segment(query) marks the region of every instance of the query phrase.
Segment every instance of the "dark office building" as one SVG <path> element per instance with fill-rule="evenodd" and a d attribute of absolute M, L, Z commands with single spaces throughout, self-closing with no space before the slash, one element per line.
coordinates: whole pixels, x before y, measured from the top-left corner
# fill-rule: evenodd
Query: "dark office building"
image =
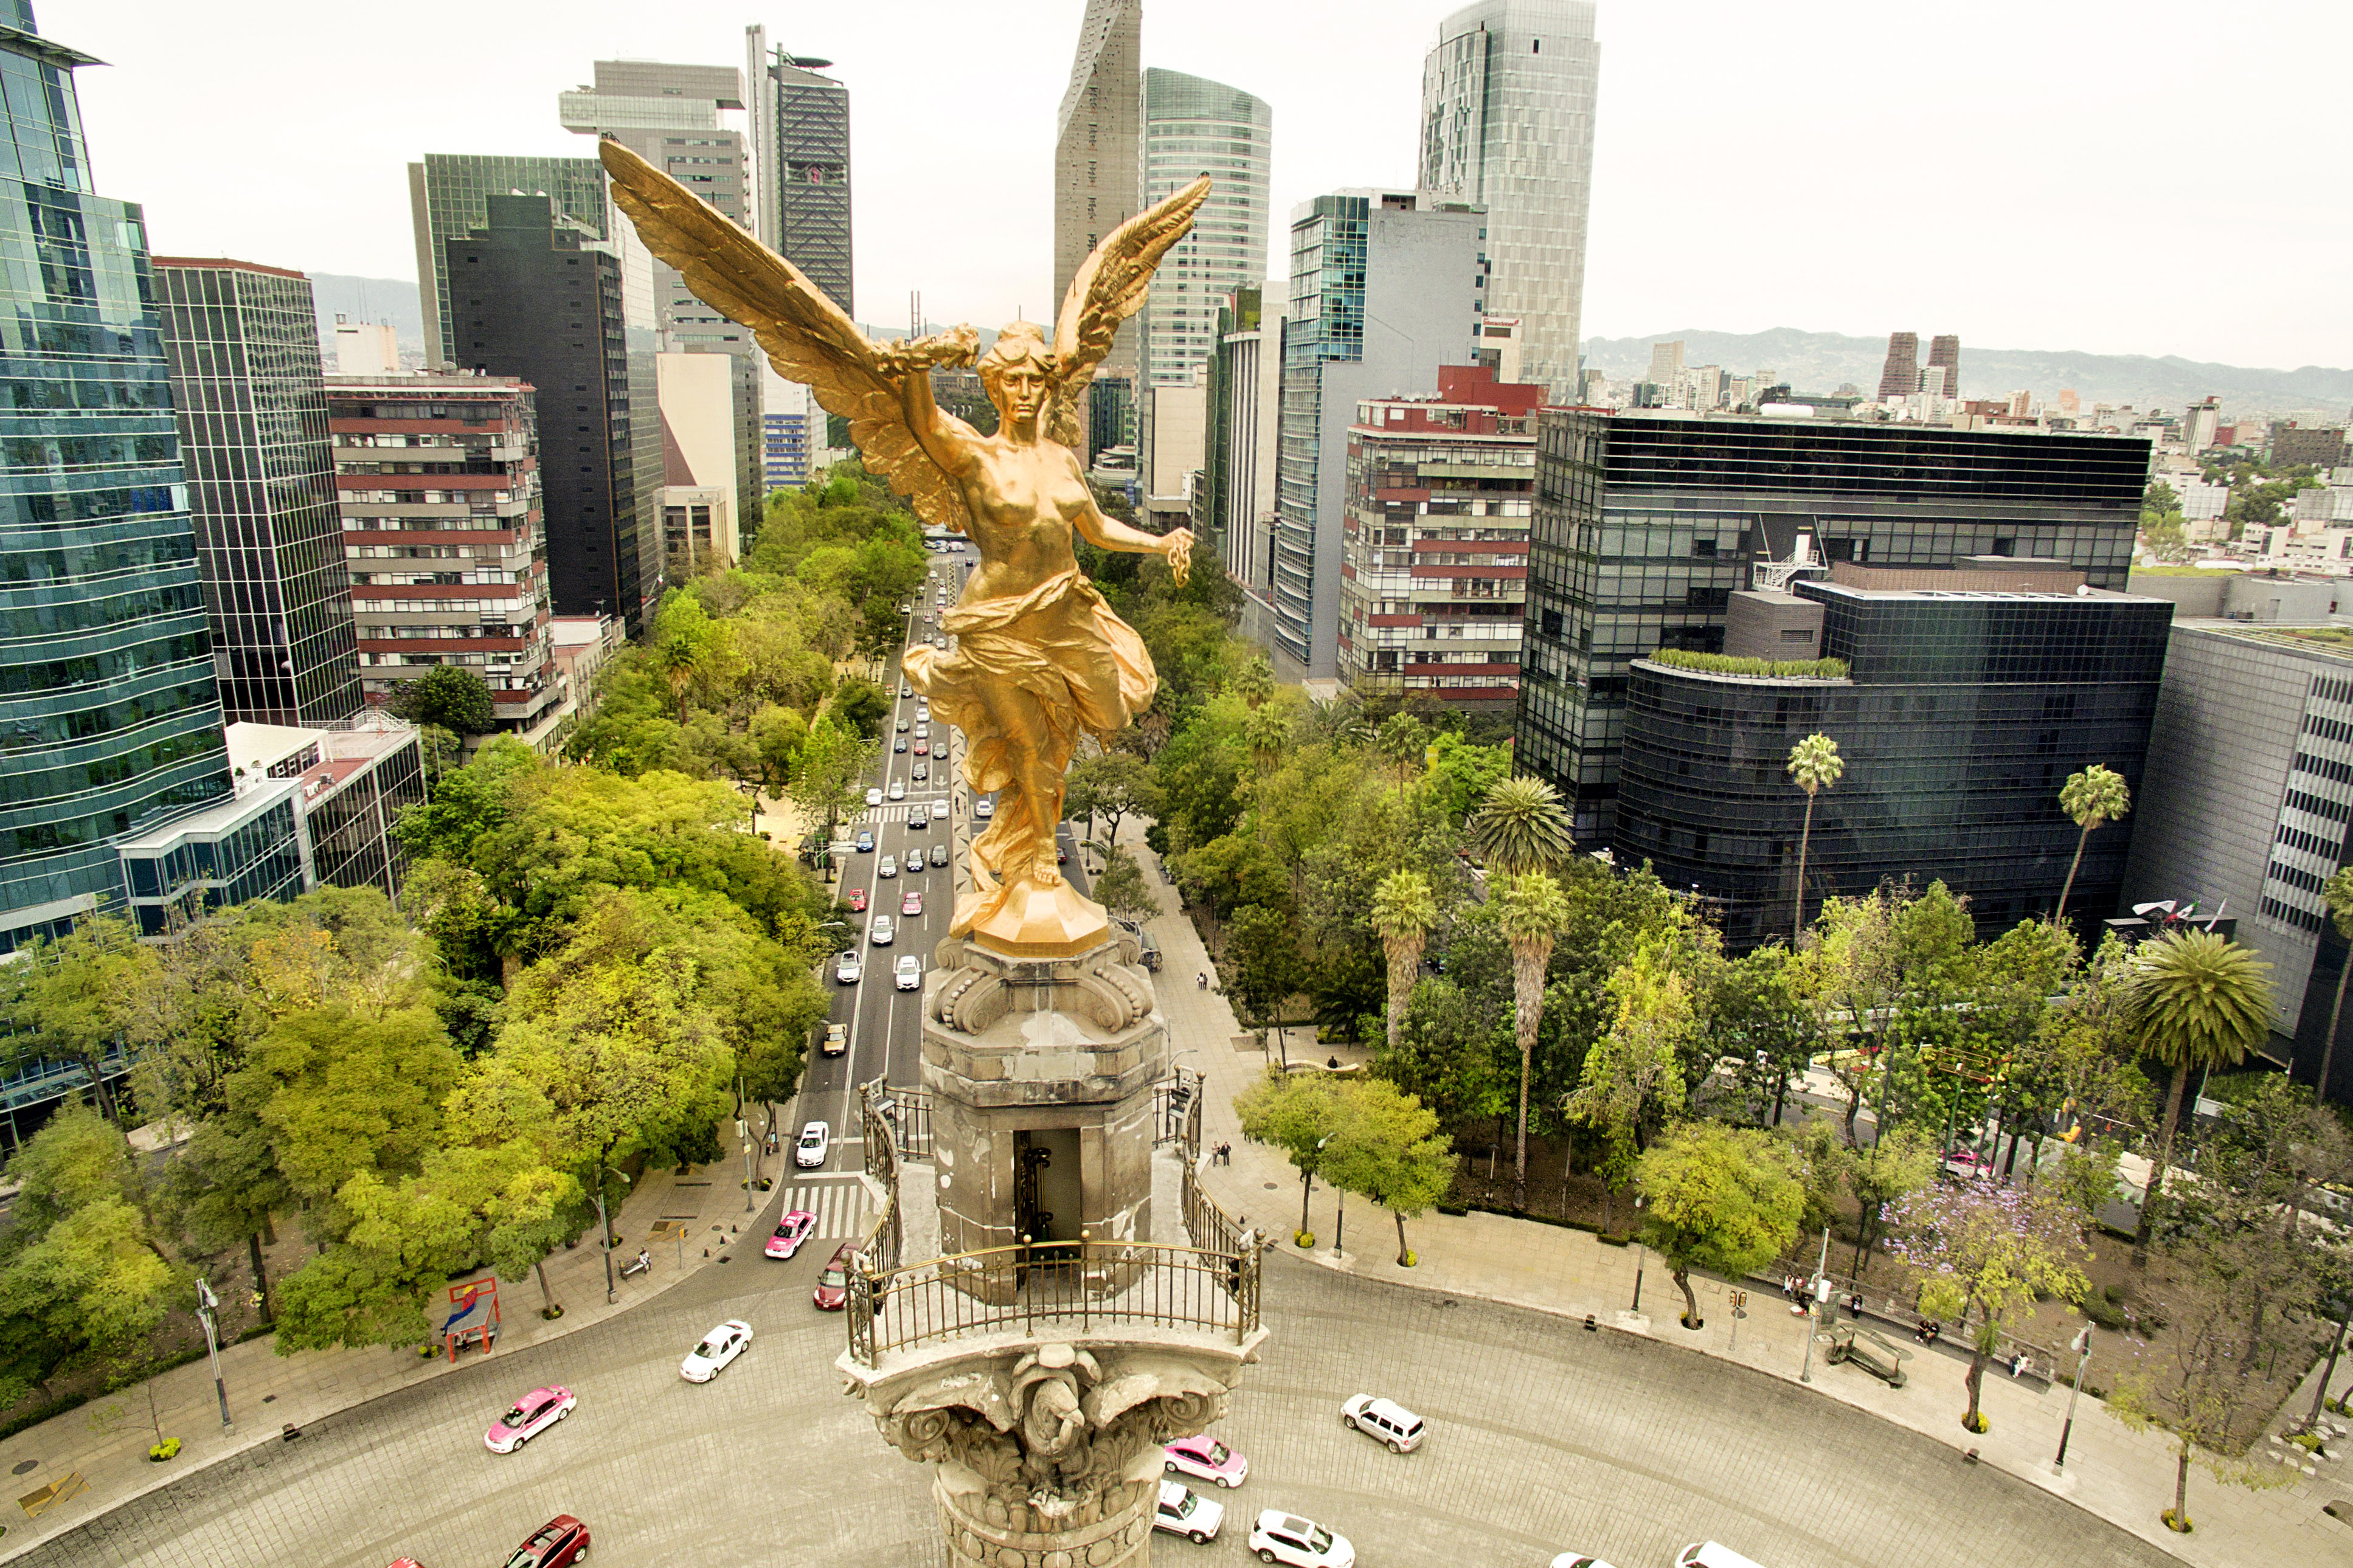
<path fill-rule="evenodd" d="M 1874 565 L 1939 568 L 1976 555 L 2048 558 L 2080 571 L 2095 589 L 2125 586 L 2149 450 L 2140 438 L 1948 429 L 1907 423 L 1722 417 L 1547 409 L 1541 412 L 1516 755 L 1521 769 L 1552 779 L 1571 799 L 1578 840 L 1597 847 L 1609 842 L 1630 664 L 1661 647 L 1721 652 L 1729 595 L 1754 586 L 1751 568 L 1790 560 L 1801 538 L 1813 558 Z"/>
<path fill-rule="evenodd" d="M 2348 454 L 2348 432 L 2343 426 L 2301 426 L 2294 421 L 2274 421 L 2269 428 L 2269 462 L 2274 468 L 2303 465 L 2326 469 L 2346 466 Z"/>
<path fill-rule="evenodd" d="M 754 158 L 758 182 L 756 233 L 762 241 L 791 261 L 842 310 L 854 316 L 849 92 L 843 83 L 820 74 L 831 62 L 766 47 L 765 27 L 747 28 Z"/>
<path fill-rule="evenodd" d="M 205 599 L 140 205 L 93 194 L 72 71 L 93 58 L 39 37 L 26 0 L 0 0 L 0 79 L 10 111 L 0 130 L 0 235 L 15 261 L 0 278 L 0 374 L 15 395 L 0 405 L 0 447 L 8 480 L 0 496 L 0 952 L 13 951 L 35 935 L 60 933 L 89 910 L 121 907 L 117 838 L 231 794 L 231 774 L 215 678 Z M 0 1073 L 0 1104 L 63 1091 L 41 1063 Z"/>
<path fill-rule="evenodd" d="M 1625 748 L 1611 848 L 1621 866 L 1649 862 L 1669 886 L 1694 889 L 1716 904 L 1728 943 L 1737 951 L 1790 936 L 1806 797 L 1785 771 L 1791 747 L 1815 731 L 1838 742 L 1845 773 L 1817 797 L 1805 871 L 1808 911 L 1828 896 L 1863 894 L 1888 877 L 1942 881 L 1971 899 L 1982 929 L 1989 932 L 2054 909 L 2080 835 L 2057 798 L 2069 775 L 2097 763 L 2123 775 L 2137 798 L 2169 634 L 2170 603 L 2081 588 L 2084 574 L 2039 562 L 2020 572 L 1986 561 L 1940 573 L 1833 566 L 1830 579 L 1795 582 L 1788 592 L 1738 595 L 1731 655 L 1822 657 L 1847 662 L 1845 678 L 1777 679 L 1640 658 L 1630 670 Z M 2085 926 L 2116 911 L 2131 840 L 2129 817 L 2090 839 L 2067 906 Z"/>
<path fill-rule="evenodd" d="M 294 726 L 347 720 L 364 705 L 350 587 L 343 554 L 315 309 L 310 280 L 299 272 L 233 260 L 154 258 L 153 275 L 206 588 L 220 700 L 226 720 Z"/>
<path fill-rule="evenodd" d="M 1909 397 L 1919 390 L 1918 338 L 1915 332 L 1891 332 L 1888 350 L 1877 392 L 1878 400 L 1883 402 Z"/>
<path fill-rule="evenodd" d="M 493 195 L 487 199 L 488 226 L 447 243 L 453 332 L 460 369 L 518 378 L 536 388 L 542 493 L 554 616 L 617 615 L 634 637 L 663 586 L 659 490 L 662 471 L 650 331 L 638 331 L 627 321 L 620 262 L 577 226 L 557 218 L 547 197 Z"/>

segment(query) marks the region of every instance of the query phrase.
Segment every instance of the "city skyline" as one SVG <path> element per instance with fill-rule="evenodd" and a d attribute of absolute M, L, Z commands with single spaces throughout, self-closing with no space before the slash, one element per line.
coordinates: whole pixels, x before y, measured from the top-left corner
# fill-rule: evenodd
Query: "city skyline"
<path fill-rule="evenodd" d="M 2079 14 L 2041 16 L 2031 54 L 2000 28 L 1819 0 L 1814 26 L 1788 28 L 1786 16 L 1711 5 L 1708 26 L 1604 1 L 1597 31 L 1609 61 L 1598 113 L 1585 334 L 1629 336 L 1681 321 L 1728 331 L 1789 326 L 1873 335 L 1930 315 L 1974 344 L 2167 355 L 2266 366 L 2353 363 L 2353 326 L 2314 310 L 2339 247 L 2266 143 L 2325 145 L 2327 35 L 2353 20 L 2281 1 L 2240 11 L 2221 29 L 2183 5 L 2146 6 L 2128 28 Z M 734 60 L 747 22 L 765 21 L 776 42 L 828 58 L 850 89 L 860 167 L 858 289 L 870 320 L 896 322 L 914 288 L 935 321 L 1050 317 L 1053 122 L 1083 4 L 1041 0 L 976 13 L 927 5 L 912 30 L 904 14 L 788 26 L 741 5 L 508 6 L 478 47 L 449 59 L 430 26 L 361 37 L 312 11 L 270 5 L 234 40 L 165 5 L 57 0 L 43 26 L 111 64 L 88 73 L 96 163 L 103 181 L 142 193 L 159 247 L 333 273 L 398 279 L 415 269 L 399 181 L 404 165 L 433 151 L 576 157 L 580 144 L 549 113 L 550 94 L 578 86 L 594 58 Z M 1146 15 L 1143 63 L 1223 80 L 1266 99 L 1288 129 L 1275 155 L 1271 205 L 1275 217 L 1324 189 L 1411 183 L 1423 58 L 1452 5 L 1432 0 L 1287 7 L 1274 15 L 1216 0 Z M 1968 219 L 1889 266 L 1887 213 L 1853 192 L 1927 190 L 1922 168 L 1941 168 L 1934 208 Z M 2150 247 L 2158 213 L 2168 250 L 2229 246 L 2228 307 L 2191 313 Z M 2190 100 L 2206 124 L 2263 128 L 2189 138 L 2162 130 L 2163 158 L 2135 157 L 2132 137 L 2153 103 Z M 941 136 L 936 118 L 976 89 L 1017 105 L 984 136 Z M 369 116 L 354 123 L 351 58 L 375 62 Z M 267 163 L 224 161 L 216 149 L 260 138 L 280 148 Z M 262 73 L 270 91 L 222 96 L 203 85 Z M 336 132 L 282 144 L 285 123 L 309 116 Z M 2230 203 L 2184 205 L 2180 190 L 2227 186 Z M 1666 92 L 1682 106 L 1672 117 L 1633 112 Z M 2292 26 L 2301 47 L 2284 58 L 2264 42 Z M 2110 68 L 2088 78 L 2067 64 L 2089 51 Z M 1952 124 L 1956 104 L 1991 137 Z M 1695 217 L 1732 243 L 1701 243 Z M 290 179 L 312 198 L 280 200 Z"/>

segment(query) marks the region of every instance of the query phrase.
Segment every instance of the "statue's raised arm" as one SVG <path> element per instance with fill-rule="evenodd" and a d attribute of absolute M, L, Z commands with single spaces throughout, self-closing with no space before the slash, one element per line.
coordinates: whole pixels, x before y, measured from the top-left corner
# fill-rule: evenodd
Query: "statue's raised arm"
<path fill-rule="evenodd" d="M 1071 541 L 1080 534 L 1103 549 L 1162 553 L 1182 583 L 1193 536 L 1183 528 L 1155 536 L 1103 515 L 1081 460 L 1086 389 L 1124 321 L 1142 308 L 1157 262 L 1185 233 L 1210 188 L 1206 175 L 1113 231 L 1073 277 L 1051 340 L 1033 322 L 1011 322 L 976 363 L 972 328 L 887 346 L 871 341 L 797 270 L 665 174 L 614 142 L 600 147 L 617 200 L 650 249 L 679 269 L 703 301 L 753 330 L 781 375 L 810 385 L 821 405 L 846 418 L 866 465 L 908 498 L 925 521 L 972 535 L 981 564 L 940 625 L 955 647 L 911 647 L 902 673 L 964 737 L 963 778 L 975 795 L 997 795 L 994 822 L 971 846 L 969 889 L 959 899 L 951 930 L 1016 957 L 1074 956 L 1106 940 L 1105 911 L 1072 890 L 1057 871 L 1055 832 L 1061 816 L 1063 774 L 1083 732 L 1107 742 L 1152 702 L 1157 681 L 1143 640 L 1113 614 L 1078 565 Z M 934 405 L 927 379 L 933 365 L 976 363 L 1000 422 L 986 437 Z"/>

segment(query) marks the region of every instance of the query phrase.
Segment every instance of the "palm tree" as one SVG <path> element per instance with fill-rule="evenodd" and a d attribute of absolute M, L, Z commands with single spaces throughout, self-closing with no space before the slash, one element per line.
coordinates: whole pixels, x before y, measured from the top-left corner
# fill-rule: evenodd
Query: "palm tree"
<path fill-rule="evenodd" d="M 1406 780 L 1406 771 L 1412 762 L 1425 753 L 1429 742 L 1428 728 L 1412 715 L 1399 711 L 1381 725 L 1375 737 L 1375 747 L 1398 768 L 1398 790 L 1403 791 Z"/>
<path fill-rule="evenodd" d="M 1244 735 L 1255 764 L 1261 773 L 1271 771 L 1292 739 L 1293 726 L 1290 715 L 1282 708 L 1264 707 L 1250 712 L 1245 722 Z"/>
<path fill-rule="evenodd" d="M 1520 1064 L 1514 1209 L 1525 1209 L 1528 1104 L 1532 1056 L 1541 1017 L 1546 972 L 1556 936 L 1570 914 L 1567 897 L 1548 871 L 1515 873 L 1506 881 L 1496 901 L 1497 921 L 1513 952 L 1516 1037 Z"/>
<path fill-rule="evenodd" d="M 1575 853 L 1569 818 L 1556 789 L 1546 781 L 1529 775 L 1518 775 L 1496 783 L 1467 826 L 1472 847 L 1485 863 L 1509 876 L 1551 869 L 1567 863 Z"/>
<path fill-rule="evenodd" d="M 2140 1049 L 2174 1071 L 2135 1242 L 2135 1265 L 2143 1267 L 2190 1072 L 2239 1063 L 2268 1034 L 2272 991 L 2264 974 L 2272 967 L 2249 950 L 2207 930 L 2193 928 L 2167 933 L 2142 944 L 2127 983 L 2127 1003 Z"/>
<path fill-rule="evenodd" d="M 1844 764 L 1834 741 L 1819 732 L 1810 735 L 1791 748 L 1786 769 L 1808 796 L 1798 870 L 1793 948 L 1802 946 L 1805 925 L 1803 912 L 1805 871 L 1810 847 L 1810 826 L 1818 791 L 1832 786 L 1842 774 Z"/>
<path fill-rule="evenodd" d="M 2129 789 L 2123 776 L 2096 763 L 2070 776 L 2060 795 L 2062 809 L 2080 826 L 2079 841 L 2052 923 L 2062 923 L 2065 907 L 2090 832 L 2129 813 L 2131 803 Z"/>
<path fill-rule="evenodd" d="M 1256 710 L 1273 693 L 1275 683 L 1271 667 L 1264 658 L 1252 658 L 1235 673 L 1229 683 L 1234 693 L 1241 697 L 1250 710 Z"/>
<path fill-rule="evenodd" d="M 2343 866 L 2325 883 L 2320 892 L 2339 935 L 2353 942 L 2353 865 Z M 2348 976 L 2353 976 L 2353 952 L 2348 952 L 2341 964 L 2316 1085 L 2316 1100 L 2326 1101 L 2338 1026 L 2346 993 Z"/>
<path fill-rule="evenodd" d="M 1388 967 L 1387 1043 L 1392 1054 L 1398 1049 L 1402 1016 L 1416 983 L 1427 933 L 1438 917 L 1428 879 L 1419 871 L 1402 869 L 1390 873 L 1376 887 L 1371 906 L 1371 920 L 1384 940 Z"/>

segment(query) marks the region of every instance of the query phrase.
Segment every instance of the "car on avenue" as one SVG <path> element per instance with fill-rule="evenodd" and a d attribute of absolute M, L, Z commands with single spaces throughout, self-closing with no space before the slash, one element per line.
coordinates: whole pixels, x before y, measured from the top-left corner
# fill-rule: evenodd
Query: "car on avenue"
<path fill-rule="evenodd" d="M 1163 1480 L 1160 1484 L 1153 1528 L 1187 1537 L 1194 1544 L 1206 1544 L 1216 1536 L 1222 1522 L 1223 1504 L 1198 1496 L 1179 1483 Z"/>
<path fill-rule="evenodd" d="M 894 934 L 892 921 L 886 915 L 877 915 L 870 927 L 870 944 L 877 946 L 892 945 Z"/>
<path fill-rule="evenodd" d="M 567 1568 L 587 1557 L 591 1535 L 586 1526 L 575 1516 L 560 1513 L 527 1538 L 505 1562 L 501 1568 Z"/>
<path fill-rule="evenodd" d="M 892 801 L 899 801 L 904 798 L 907 787 L 905 780 L 893 778 L 889 787 L 888 798 Z"/>
<path fill-rule="evenodd" d="M 812 1121 L 804 1125 L 795 1148 L 795 1163 L 797 1167 L 807 1169 L 821 1167 L 826 1163 L 830 1142 L 829 1124 L 823 1121 Z"/>
<path fill-rule="evenodd" d="M 947 800 L 942 799 L 932 802 L 931 814 L 934 820 L 945 819 L 950 813 Z"/>
<path fill-rule="evenodd" d="M 869 898 L 868 889 L 861 888 L 851 888 L 846 896 L 846 901 L 849 908 L 852 912 L 864 912 L 867 909 Z"/>
<path fill-rule="evenodd" d="M 894 754 L 906 753 L 909 750 L 909 743 L 907 738 L 903 736 L 894 738 L 892 748 Z"/>
<path fill-rule="evenodd" d="M 974 802 L 973 814 L 976 820 L 990 820 L 994 816 L 995 804 L 992 798 L 985 796 Z"/>
<path fill-rule="evenodd" d="M 691 1383 L 707 1383 L 741 1355 L 754 1335 L 750 1324 L 739 1320 L 728 1320 L 714 1327 L 687 1354 L 681 1365 L 681 1378 Z"/>
<path fill-rule="evenodd" d="M 838 984 L 848 985 L 859 984 L 862 979 L 862 957 L 857 949 L 843 950 L 837 957 L 835 973 Z"/>
<path fill-rule="evenodd" d="M 929 783 L 929 770 L 926 763 L 917 762 L 913 768 L 913 779 L 916 784 Z"/>
<path fill-rule="evenodd" d="M 1677 1568 L 1762 1568 L 1755 1561 L 1715 1542 L 1710 1541 L 1687 1546 L 1673 1561 Z"/>
<path fill-rule="evenodd" d="M 902 700 L 912 698 L 913 694 L 911 685 L 903 681 L 900 685 L 899 695 Z"/>
<path fill-rule="evenodd" d="M 910 828 L 921 830 L 928 826 L 929 816 L 924 807 L 920 802 L 909 809 L 908 823 Z"/>
<path fill-rule="evenodd" d="M 913 742 L 913 755 L 920 757 L 927 757 L 930 752 L 928 738 L 919 737 Z"/>
<path fill-rule="evenodd" d="M 821 1054 L 827 1056 L 839 1056 L 846 1053 L 848 1047 L 848 1025 L 840 1022 L 828 1022 L 826 1028 L 826 1034 L 820 1047 Z"/>
<path fill-rule="evenodd" d="M 1356 1559 L 1351 1542 L 1309 1520 L 1269 1509 L 1258 1514 L 1249 1536 L 1249 1548 L 1264 1563 L 1283 1564 L 1287 1568 L 1352 1568 Z"/>
<path fill-rule="evenodd" d="M 920 889 L 910 888 L 902 895 L 901 902 L 901 913 L 902 917 L 917 917 L 923 913 L 923 895 Z"/>
<path fill-rule="evenodd" d="M 902 717 L 896 720 L 894 728 L 896 732 L 904 733 L 908 731 L 910 727 L 909 721 Z"/>
<path fill-rule="evenodd" d="M 882 856 L 877 867 L 877 876 L 882 878 L 895 878 L 898 874 L 898 866 L 895 857 L 887 854 Z"/>
<path fill-rule="evenodd" d="M 1249 1465 L 1247 1458 L 1216 1438 L 1206 1434 L 1182 1438 L 1166 1445 L 1164 1451 L 1164 1470 L 1170 1474 L 1182 1473 L 1229 1489 L 1238 1487 L 1247 1479 Z"/>
<path fill-rule="evenodd" d="M 816 1225 L 816 1216 L 808 1211 L 794 1210 L 785 1214 L 764 1247 L 765 1257 L 779 1260 L 789 1260 L 813 1232 Z"/>
<path fill-rule="evenodd" d="M 921 716 L 913 732 L 915 739 L 927 742 L 930 738 L 928 719 L 929 717 L 927 709 Z"/>
<path fill-rule="evenodd" d="M 872 853 L 876 847 L 876 837 L 871 830 L 860 830 L 857 835 L 855 842 L 857 851 L 860 853 Z"/>
<path fill-rule="evenodd" d="M 1419 1447 L 1427 1435 L 1428 1426 L 1420 1417 L 1388 1400 L 1360 1393 L 1345 1402 L 1341 1409 L 1341 1423 L 1349 1430 L 1361 1432 L 1389 1447 L 1393 1453 L 1403 1454 Z"/>
<path fill-rule="evenodd" d="M 1609 1564 L 1598 1557 L 1570 1552 L 1558 1554 L 1552 1561 L 1549 1568 L 1610 1568 Z"/>
<path fill-rule="evenodd" d="M 932 864 L 936 868 L 944 868 L 950 863 L 950 847 L 946 843 L 934 845 L 932 851 Z"/>
<path fill-rule="evenodd" d="M 920 959 L 910 953 L 900 958 L 895 968 L 895 987 L 899 990 L 919 990 L 922 985 L 922 973 Z"/>
<path fill-rule="evenodd" d="M 577 1396 L 570 1389 L 556 1385 L 532 1389 L 487 1428 L 485 1445 L 493 1453 L 510 1454 L 567 1416 L 577 1404 Z"/>
<path fill-rule="evenodd" d="M 856 1249 L 855 1241 L 844 1241 L 821 1270 L 813 1293 L 814 1305 L 821 1310 L 841 1310 L 846 1301 L 848 1271 Z"/>

